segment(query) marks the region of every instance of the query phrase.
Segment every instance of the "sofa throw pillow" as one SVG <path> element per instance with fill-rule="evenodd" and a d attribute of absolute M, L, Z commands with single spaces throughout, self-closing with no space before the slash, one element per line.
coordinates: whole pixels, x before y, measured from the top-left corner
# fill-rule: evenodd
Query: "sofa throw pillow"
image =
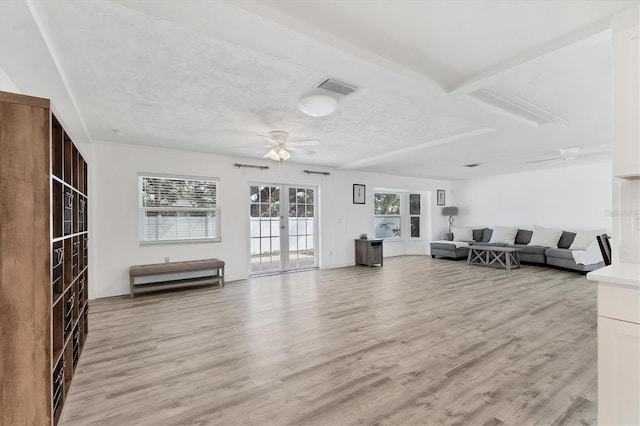
<path fill-rule="evenodd" d="M 528 230 L 522 229 L 518 229 L 515 240 L 515 244 L 518 244 L 525 245 L 529 243 L 531 239 L 532 235 L 533 232 Z"/>
<path fill-rule="evenodd" d="M 535 225 L 531 239 L 528 245 L 535 246 L 549 247 L 553 248 L 557 248 L 561 235 L 562 237 L 563 230 L 557 229 L 547 228 Z"/>
<path fill-rule="evenodd" d="M 515 239 L 518 229 L 517 227 L 494 226 L 492 235 L 489 243 L 504 244 L 510 245 L 514 244 Z"/>
<path fill-rule="evenodd" d="M 591 230 L 589 231 L 577 231 L 576 235 L 569 249 L 586 250 L 588 246 L 592 243 L 596 241 L 597 236 L 607 232 L 604 230 Z"/>
<path fill-rule="evenodd" d="M 576 234 L 572 232 L 564 231 L 558 243 L 558 248 L 566 249 L 570 249 L 569 248 L 573 241 L 576 235 Z"/>
<path fill-rule="evenodd" d="M 453 233 L 454 237 L 454 241 L 474 241 L 473 236 L 473 229 L 470 227 L 458 227 L 452 226 L 451 231 Z"/>

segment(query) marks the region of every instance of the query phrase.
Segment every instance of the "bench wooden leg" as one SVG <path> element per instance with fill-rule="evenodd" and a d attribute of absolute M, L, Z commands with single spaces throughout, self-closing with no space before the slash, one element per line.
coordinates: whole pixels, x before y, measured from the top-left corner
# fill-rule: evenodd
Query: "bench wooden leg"
<path fill-rule="evenodd" d="M 134 277 L 130 277 L 130 298 L 134 298 Z"/>

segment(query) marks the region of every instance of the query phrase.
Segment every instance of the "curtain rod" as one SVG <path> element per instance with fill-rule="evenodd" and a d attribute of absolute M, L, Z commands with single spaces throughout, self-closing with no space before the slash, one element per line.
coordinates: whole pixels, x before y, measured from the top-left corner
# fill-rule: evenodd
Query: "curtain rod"
<path fill-rule="evenodd" d="M 307 170 L 303 170 L 304 173 L 311 174 L 317 174 L 325 176 L 329 176 L 330 174 L 329 172 L 315 171 Z"/>
<path fill-rule="evenodd" d="M 238 168 L 243 168 L 241 167 L 250 168 L 254 168 L 262 170 L 266 170 L 269 169 L 269 166 L 263 165 L 253 165 L 236 163 L 233 165 Z"/>

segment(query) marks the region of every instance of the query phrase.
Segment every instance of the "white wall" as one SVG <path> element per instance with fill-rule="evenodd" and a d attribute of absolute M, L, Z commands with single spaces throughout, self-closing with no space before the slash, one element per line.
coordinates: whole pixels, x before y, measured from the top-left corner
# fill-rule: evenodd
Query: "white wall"
<path fill-rule="evenodd" d="M 433 218 L 432 232 L 440 235 L 446 230 L 446 219 L 440 215 L 440 208 L 435 208 L 435 189 L 449 189 L 450 182 L 335 170 L 323 167 L 285 163 L 280 171 L 276 162 L 121 144 L 97 142 L 91 145 L 91 155 L 84 154 L 90 164 L 90 205 L 91 271 L 90 298 L 128 294 L 128 268 L 134 264 L 161 263 L 167 256 L 173 261 L 218 257 L 226 262 L 225 276 L 229 281 L 246 278 L 249 272 L 249 183 L 301 184 L 318 186 L 320 209 L 320 268 L 329 268 L 354 264 L 354 239 L 363 233 L 373 235 L 373 214 L 372 195 L 374 187 L 405 189 L 433 194 L 433 206 L 425 206 L 425 211 L 432 210 Z M 220 181 L 219 199 L 221 208 L 222 242 L 140 246 L 138 238 L 138 192 L 137 177 L 139 172 L 217 177 Z M 430 214 L 425 214 L 422 241 L 407 243 L 385 243 L 385 256 L 409 253 L 428 254 L 429 235 L 424 232 L 430 228 Z M 352 205 L 352 186 L 355 182 L 367 185 L 366 205 Z M 269 164 L 270 171 L 234 167 L 235 162 L 250 164 Z M 303 169 L 331 172 L 330 177 L 303 173 Z"/>
<path fill-rule="evenodd" d="M 596 164 L 584 165 L 489 177 L 455 182 L 452 190 L 453 204 L 460 208 L 460 216 L 456 217 L 455 224 L 473 226 L 511 225 L 532 230 L 534 225 L 572 230 L 591 229 L 605 229 L 610 231 L 612 226 L 611 210 L 612 192 L 611 162 Z"/>
<path fill-rule="evenodd" d="M 6 73 L 1 67 L 0 70 L 0 90 L 3 91 L 15 93 L 22 93 L 18 87 L 15 83 Z"/>

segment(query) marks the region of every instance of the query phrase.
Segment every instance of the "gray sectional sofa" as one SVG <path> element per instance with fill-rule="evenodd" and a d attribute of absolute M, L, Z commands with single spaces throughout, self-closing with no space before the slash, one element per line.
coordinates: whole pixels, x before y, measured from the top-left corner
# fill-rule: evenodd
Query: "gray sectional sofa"
<path fill-rule="evenodd" d="M 558 248 L 553 248 L 527 245 L 531 240 L 534 231 L 519 229 L 516 235 L 515 240 L 513 245 L 491 243 L 491 245 L 515 247 L 519 249 L 518 254 L 520 261 L 524 263 L 545 265 L 549 265 L 582 272 L 587 272 L 604 267 L 604 262 L 589 265 L 577 264 L 574 260 L 570 247 L 576 235 L 572 232 L 564 231 L 558 243 Z M 469 250 L 468 247 L 457 247 L 452 243 L 443 242 L 431 242 L 431 258 L 451 258 L 456 259 L 467 258 Z M 487 227 L 482 229 L 473 229 L 473 235 L 474 241 L 469 243 L 469 245 L 478 244 L 488 245 L 492 235 L 493 231 Z M 445 234 L 444 240 L 453 241 L 453 234 Z"/>

